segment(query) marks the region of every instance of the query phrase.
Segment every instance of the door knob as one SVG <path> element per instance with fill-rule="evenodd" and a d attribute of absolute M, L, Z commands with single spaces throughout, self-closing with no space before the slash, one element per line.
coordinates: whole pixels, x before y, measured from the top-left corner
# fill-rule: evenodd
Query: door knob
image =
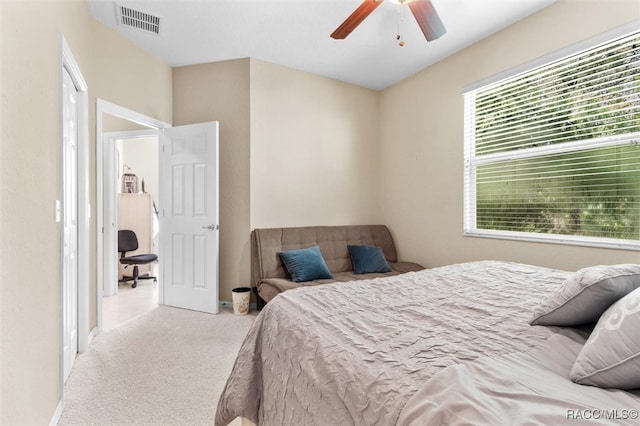
<path fill-rule="evenodd" d="M 213 225 L 213 224 L 211 225 L 202 227 L 203 229 L 216 230 L 218 229 L 218 225 Z"/>

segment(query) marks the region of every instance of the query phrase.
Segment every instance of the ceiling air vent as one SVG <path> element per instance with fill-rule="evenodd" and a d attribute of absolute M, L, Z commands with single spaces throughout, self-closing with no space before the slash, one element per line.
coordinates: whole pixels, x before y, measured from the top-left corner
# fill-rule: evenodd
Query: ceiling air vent
<path fill-rule="evenodd" d="M 119 5 L 116 5 L 118 16 L 118 21 L 120 25 L 151 33 L 158 35 L 160 30 L 160 18 L 144 12 Z"/>

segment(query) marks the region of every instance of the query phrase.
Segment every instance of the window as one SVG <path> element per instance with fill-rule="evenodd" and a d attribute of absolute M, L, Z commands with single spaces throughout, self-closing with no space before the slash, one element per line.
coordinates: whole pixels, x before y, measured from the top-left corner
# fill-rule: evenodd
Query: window
<path fill-rule="evenodd" d="M 464 93 L 465 109 L 465 235 L 469 235 L 624 248 L 640 248 L 640 31 L 600 44 L 495 82 L 470 89 Z"/>

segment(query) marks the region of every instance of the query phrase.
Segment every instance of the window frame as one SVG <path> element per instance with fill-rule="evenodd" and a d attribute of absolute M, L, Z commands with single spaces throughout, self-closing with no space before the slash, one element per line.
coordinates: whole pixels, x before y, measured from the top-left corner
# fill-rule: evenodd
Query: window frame
<path fill-rule="evenodd" d="M 637 240 L 544 233 L 482 229 L 477 228 L 476 210 L 477 206 L 476 191 L 477 186 L 476 173 L 476 166 L 497 161 L 533 158 L 544 155 L 566 153 L 608 147 L 640 144 L 640 132 L 629 133 L 622 135 L 608 136 L 577 141 L 546 145 L 527 149 L 522 152 L 510 151 L 476 155 L 475 150 L 475 96 L 467 96 L 473 92 L 499 83 L 503 81 L 548 65 L 568 57 L 578 54 L 614 40 L 637 32 L 640 25 L 640 19 L 628 24 L 578 43 L 512 69 L 464 87 L 462 91 L 464 98 L 464 194 L 463 209 L 464 225 L 463 236 L 546 243 L 563 244 L 640 251 L 640 238 Z"/>

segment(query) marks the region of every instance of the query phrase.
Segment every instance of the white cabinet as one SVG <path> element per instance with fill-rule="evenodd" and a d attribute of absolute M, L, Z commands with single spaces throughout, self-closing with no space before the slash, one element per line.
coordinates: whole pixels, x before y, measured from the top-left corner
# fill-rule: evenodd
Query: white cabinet
<path fill-rule="evenodd" d="M 134 252 L 127 252 L 127 256 L 138 254 L 142 254 L 153 253 L 153 231 L 152 200 L 150 194 L 138 193 L 131 194 L 125 193 L 121 193 L 118 200 L 119 204 L 118 209 L 118 229 L 122 230 L 126 229 L 134 231 L 137 237 L 139 246 L 138 250 Z M 123 274 L 128 275 L 132 275 L 132 268 L 131 266 L 125 270 L 123 265 L 119 264 L 119 279 L 121 279 Z M 151 271 L 152 265 L 139 265 L 139 271 L 140 275 Z"/>

